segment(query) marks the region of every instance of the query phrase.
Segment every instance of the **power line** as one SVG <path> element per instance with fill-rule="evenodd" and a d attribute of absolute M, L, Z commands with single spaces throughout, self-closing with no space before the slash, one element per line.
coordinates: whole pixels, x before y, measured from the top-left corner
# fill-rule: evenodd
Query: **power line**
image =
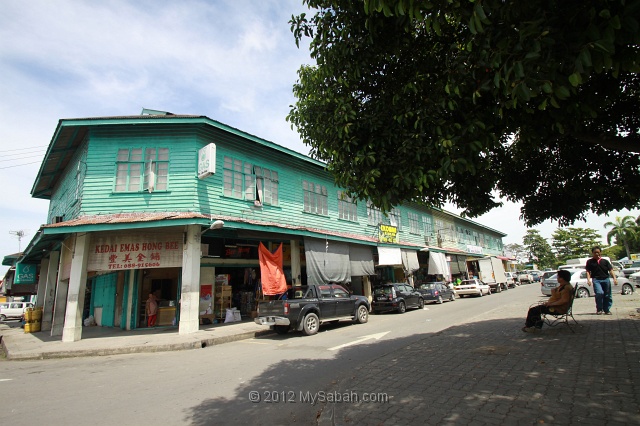
<path fill-rule="evenodd" d="M 0 166 L 0 170 L 5 169 L 17 167 L 33 164 L 41 163 L 40 161 L 36 161 L 36 162 L 25 163 L 16 165 L 1 167 Z"/>
<path fill-rule="evenodd" d="M 46 148 L 49 146 L 47 145 L 40 145 L 42 146 L 29 147 L 25 148 L 7 149 L 3 150 L 4 152 L 19 151 L 37 149 L 41 149 Z"/>
<path fill-rule="evenodd" d="M 31 158 L 42 158 L 42 154 L 36 154 L 34 155 L 27 156 L 23 157 L 19 157 L 10 159 L 4 159 L 0 160 L 0 162 L 14 161 L 19 160 Z"/>

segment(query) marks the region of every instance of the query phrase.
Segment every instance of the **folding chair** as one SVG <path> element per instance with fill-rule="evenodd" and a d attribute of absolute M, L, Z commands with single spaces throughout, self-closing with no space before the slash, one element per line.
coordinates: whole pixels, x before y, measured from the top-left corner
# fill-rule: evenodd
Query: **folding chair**
<path fill-rule="evenodd" d="M 570 317 L 576 325 L 579 325 L 575 319 L 572 312 L 572 307 L 578 293 L 579 287 L 576 283 L 568 308 L 566 313 L 550 313 L 542 314 L 542 318 L 545 324 L 551 327 L 555 326 L 559 324 L 566 324 L 574 334 L 575 332 L 569 320 Z"/>

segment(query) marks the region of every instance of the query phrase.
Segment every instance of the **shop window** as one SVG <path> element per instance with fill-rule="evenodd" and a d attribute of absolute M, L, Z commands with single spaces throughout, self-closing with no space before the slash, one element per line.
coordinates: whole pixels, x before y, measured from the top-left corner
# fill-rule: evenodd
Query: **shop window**
<path fill-rule="evenodd" d="M 338 191 L 338 215 L 340 219 L 356 222 L 358 221 L 357 212 L 357 204 L 352 198 L 348 196 L 343 191 Z"/>
<path fill-rule="evenodd" d="M 313 183 L 307 181 L 303 181 L 304 208 L 304 212 L 320 215 L 328 215 L 328 198 L 326 186 Z"/>
<path fill-rule="evenodd" d="M 115 192 L 167 191 L 168 187 L 168 176 L 169 152 L 168 148 L 130 148 L 126 149 L 119 149 L 117 154 L 116 175 Z"/>
<path fill-rule="evenodd" d="M 225 156 L 223 170 L 223 193 L 226 196 L 253 201 L 258 205 L 278 205 L 279 187 L 279 183 L 278 172 L 240 160 L 231 157 Z"/>

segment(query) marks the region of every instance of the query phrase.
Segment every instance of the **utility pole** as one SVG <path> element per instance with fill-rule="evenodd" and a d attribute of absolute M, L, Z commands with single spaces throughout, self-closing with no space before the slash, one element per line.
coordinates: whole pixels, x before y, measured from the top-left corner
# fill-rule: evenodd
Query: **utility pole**
<path fill-rule="evenodd" d="M 19 244 L 19 252 L 21 252 L 21 240 L 26 234 L 27 233 L 23 230 L 20 230 L 16 231 L 9 231 L 10 234 L 14 235 L 18 238 Z"/>

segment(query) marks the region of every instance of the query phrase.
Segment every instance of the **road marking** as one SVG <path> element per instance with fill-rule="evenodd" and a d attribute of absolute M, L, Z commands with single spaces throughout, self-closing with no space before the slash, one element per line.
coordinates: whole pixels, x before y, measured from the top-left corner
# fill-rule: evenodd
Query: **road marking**
<path fill-rule="evenodd" d="M 337 350 L 342 348 L 351 346 L 356 345 L 362 343 L 367 340 L 372 339 L 378 340 L 380 339 L 390 332 L 391 331 L 386 331 L 388 332 L 385 332 L 364 336 L 354 341 L 337 346 L 336 347 L 328 348 L 329 351 Z"/>
<path fill-rule="evenodd" d="M 14 379 L 0 379 L 0 382 L 6 381 L 10 381 Z"/>

